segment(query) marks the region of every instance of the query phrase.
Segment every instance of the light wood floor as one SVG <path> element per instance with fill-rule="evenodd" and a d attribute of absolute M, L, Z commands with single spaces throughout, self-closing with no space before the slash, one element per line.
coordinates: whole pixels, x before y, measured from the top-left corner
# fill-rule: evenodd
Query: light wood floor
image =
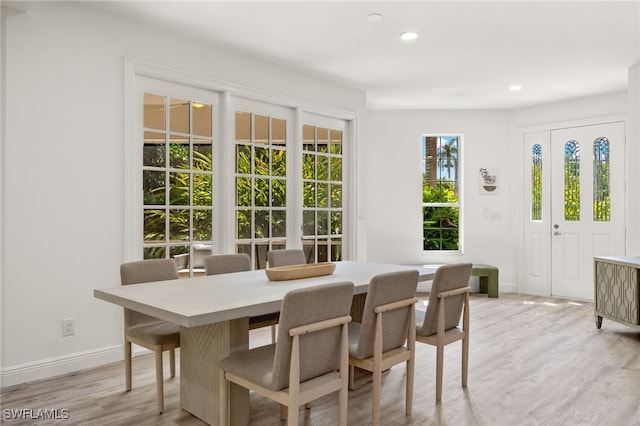
<path fill-rule="evenodd" d="M 413 416 L 404 416 L 404 368 L 398 365 L 384 374 L 381 425 L 599 425 L 609 426 L 640 425 L 640 331 L 604 319 L 602 330 L 595 328 L 592 304 L 550 298 L 509 294 L 501 294 L 499 299 L 490 299 L 482 295 L 472 295 L 469 385 L 465 390 L 460 385 L 460 343 L 454 344 L 446 348 L 443 396 L 442 403 L 435 404 L 435 348 L 418 343 Z M 165 380 L 165 414 L 157 415 L 156 408 L 153 356 L 139 356 L 134 361 L 133 391 L 124 393 L 124 364 L 120 362 L 66 376 L 6 388 L 1 391 L 2 409 L 68 409 L 69 419 L 56 424 L 89 425 L 201 425 L 205 424 L 179 408 L 179 377 Z M 356 379 L 356 389 L 349 394 L 349 425 L 369 424 L 371 379 L 363 373 Z M 337 419 L 337 398 L 332 396 L 317 400 L 305 413 L 304 424 L 334 426 Z M 257 395 L 251 394 L 251 425 L 279 425 L 279 406 Z M 251 345 L 269 343 L 269 328 L 252 331 Z M 36 423 L 3 419 L 2 423 L 11 425 Z M 165 371 L 168 371 L 168 356 L 165 356 Z M 38 425 L 55 423 L 38 420 Z"/>

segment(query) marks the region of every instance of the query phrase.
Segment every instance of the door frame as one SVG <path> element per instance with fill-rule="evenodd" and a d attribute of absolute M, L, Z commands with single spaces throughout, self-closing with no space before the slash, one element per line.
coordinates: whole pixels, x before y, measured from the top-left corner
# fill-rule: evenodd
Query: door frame
<path fill-rule="evenodd" d="M 628 133 L 628 122 L 626 114 L 616 114 L 584 119 L 552 122 L 529 126 L 522 126 L 517 129 L 522 152 L 521 175 L 522 189 L 521 193 L 520 210 L 522 243 L 519 247 L 518 276 L 518 291 L 528 294 L 546 296 L 551 296 L 551 234 L 552 230 L 551 215 L 551 170 L 549 160 L 545 161 L 545 151 L 551 153 L 551 132 L 555 130 L 617 122 L 623 122 L 625 129 L 625 139 Z M 530 193 L 530 174 L 531 146 L 535 143 L 540 143 L 543 147 L 543 220 L 537 224 L 536 232 L 540 232 L 537 241 L 533 241 L 529 234 L 532 230 L 530 218 L 531 206 Z M 624 175 L 625 186 L 624 193 L 624 226 L 628 229 L 629 213 L 629 186 L 628 182 L 629 144 L 625 142 L 624 155 L 625 170 Z M 538 263 L 534 266 L 530 262 L 534 249 L 545 250 L 537 257 Z M 627 233 L 624 244 L 628 248 Z"/>

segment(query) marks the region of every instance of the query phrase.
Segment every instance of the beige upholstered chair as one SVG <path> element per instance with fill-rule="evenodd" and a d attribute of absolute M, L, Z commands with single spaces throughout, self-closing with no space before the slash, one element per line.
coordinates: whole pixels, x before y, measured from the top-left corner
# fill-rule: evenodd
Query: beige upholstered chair
<path fill-rule="evenodd" d="M 468 285 L 471 272 L 472 264 L 468 263 L 442 265 L 437 269 L 434 277 L 426 313 L 422 311 L 417 311 L 416 318 L 416 341 L 429 344 L 437 347 L 436 374 L 436 401 L 441 401 L 442 391 L 444 346 L 462 339 L 462 386 L 467 387 L 467 381 L 469 344 L 469 289 Z M 459 326 L 462 313 L 462 327 Z"/>
<path fill-rule="evenodd" d="M 415 313 L 414 306 L 417 300 L 415 296 L 418 279 L 418 270 L 388 273 L 379 275 L 372 278 L 366 298 L 361 323 L 349 323 L 349 337 L 350 389 L 353 389 L 354 375 L 354 366 L 373 372 L 372 413 L 372 425 L 379 425 L 379 418 L 382 372 L 399 363 L 406 362 L 407 367 L 406 378 L 406 414 L 410 415 L 412 410 L 415 338 Z"/>
<path fill-rule="evenodd" d="M 237 272 L 247 271 L 251 270 L 251 261 L 249 256 L 245 253 L 232 254 L 210 255 L 205 257 L 203 261 L 206 275 L 213 275 Z M 276 312 L 249 318 L 249 330 L 271 326 L 271 334 L 272 342 L 275 342 L 276 326 L 278 323 L 280 313 Z"/>
<path fill-rule="evenodd" d="M 164 410 L 163 385 L 163 351 L 170 351 L 170 371 L 171 377 L 175 377 L 175 348 L 180 347 L 180 329 L 178 325 L 160 320 L 151 316 L 124 308 L 125 359 L 126 390 L 130 391 L 132 387 L 132 343 L 147 348 L 155 353 L 158 410 L 161 414 Z M 136 261 L 122 264 L 120 268 L 121 284 L 124 285 L 178 279 L 177 265 L 173 259 L 155 259 L 151 260 Z"/>
<path fill-rule="evenodd" d="M 306 261 L 303 250 L 299 249 L 282 249 L 280 250 L 272 250 L 267 253 L 267 259 L 269 267 L 287 266 L 292 265 L 305 264 Z"/>
<path fill-rule="evenodd" d="M 234 353 L 220 362 L 220 425 L 229 425 L 228 407 L 229 381 L 263 395 L 287 407 L 288 425 L 297 425 L 300 406 L 325 395 L 339 391 L 339 425 L 346 425 L 348 392 L 348 324 L 351 319 L 350 312 L 354 287 L 352 283 L 342 282 L 292 290 L 285 295 L 282 304 L 277 343 Z"/>

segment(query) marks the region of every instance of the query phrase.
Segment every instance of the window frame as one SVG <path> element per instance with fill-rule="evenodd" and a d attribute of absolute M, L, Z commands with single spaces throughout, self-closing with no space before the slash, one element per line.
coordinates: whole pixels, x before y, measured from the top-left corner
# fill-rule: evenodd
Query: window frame
<path fill-rule="evenodd" d="M 420 197 L 421 201 L 420 208 L 420 216 L 422 219 L 422 236 L 421 240 L 422 252 L 425 254 L 464 254 L 464 169 L 463 165 L 464 155 L 464 134 L 461 132 L 452 132 L 448 133 L 423 133 L 420 140 L 421 146 L 421 172 Z M 425 202 L 423 194 L 427 163 L 427 157 L 426 140 L 431 137 L 440 138 L 449 137 L 453 137 L 457 138 L 457 167 L 456 174 L 457 180 L 458 195 L 456 203 L 436 202 Z M 456 208 L 458 211 L 458 225 L 457 229 L 458 235 L 458 247 L 454 250 L 435 249 L 431 250 L 424 248 L 424 234 L 425 230 L 424 217 L 424 211 L 425 207 L 443 207 Z M 435 162 L 438 162 L 439 158 L 437 155 Z"/>
<path fill-rule="evenodd" d="M 140 142 L 142 138 L 142 116 L 138 98 L 143 91 L 140 87 L 142 79 L 154 80 L 166 84 L 213 92 L 219 97 L 216 118 L 218 125 L 214 125 L 214 139 L 221 142 L 213 147 L 213 179 L 214 203 L 221 202 L 221 207 L 213 206 L 213 254 L 235 252 L 234 229 L 216 224 L 223 224 L 235 216 L 234 202 L 235 192 L 232 186 L 233 168 L 218 164 L 233 154 L 230 148 L 233 137 L 230 125 L 230 102 L 234 98 L 271 104 L 277 107 L 291 108 L 294 112 L 294 133 L 290 143 L 296 145 L 301 138 L 301 115 L 313 114 L 331 119 L 344 120 L 346 130 L 343 136 L 346 147 L 344 169 L 343 201 L 350 200 L 344 206 L 345 230 L 342 241 L 348 240 L 352 243 L 342 249 L 344 260 L 357 258 L 358 221 L 355 214 L 358 201 L 356 189 L 357 182 L 356 163 L 358 117 L 355 112 L 243 86 L 150 63 L 133 58 L 124 58 L 124 176 L 123 182 L 124 186 L 124 234 L 123 261 L 142 260 L 142 189 L 141 180 L 142 148 Z M 286 183 L 289 189 L 287 196 L 294 195 L 296 200 L 301 199 L 302 188 L 297 181 L 301 169 L 300 152 L 296 147 L 297 153 L 288 155 L 287 162 L 297 158 L 292 166 L 287 165 L 288 173 L 295 181 Z M 291 215 L 296 220 L 287 220 L 287 247 L 297 247 L 301 242 L 301 200 Z M 294 222 L 299 225 L 291 232 Z"/>

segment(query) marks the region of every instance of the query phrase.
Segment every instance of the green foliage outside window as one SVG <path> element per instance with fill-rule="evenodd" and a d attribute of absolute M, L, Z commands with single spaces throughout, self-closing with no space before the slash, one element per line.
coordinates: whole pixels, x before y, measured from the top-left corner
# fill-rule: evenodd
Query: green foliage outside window
<path fill-rule="evenodd" d="M 459 207 L 435 206 L 423 206 L 423 250 L 459 250 Z M 458 203 L 458 198 L 455 191 L 455 185 L 451 182 L 439 182 L 434 186 L 427 184 L 423 184 L 423 203 Z"/>
<path fill-rule="evenodd" d="M 189 146 L 181 144 L 171 144 L 169 148 L 170 157 L 173 163 L 186 172 L 169 171 L 169 209 L 164 208 L 167 192 L 165 171 L 144 170 L 143 175 L 143 197 L 145 206 L 151 206 L 156 205 L 161 208 L 144 210 L 144 242 L 165 241 L 166 235 L 167 211 L 169 215 L 169 241 L 189 241 L 191 232 L 194 241 L 209 241 L 212 237 L 212 212 L 210 208 L 212 204 L 212 175 L 208 173 L 212 170 L 212 156 L 210 150 L 192 150 L 193 162 L 190 172 L 188 171 L 190 163 Z M 164 257 L 164 247 L 146 249 L 145 258 L 154 257 Z M 145 151 L 145 155 L 152 155 L 155 150 L 158 156 L 164 156 L 164 145 L 158 145 L 152 150 Z M 184 247 L 171 247 L 171 255 L 184 252 Z M 207 206 L 207 209 L 198 209 L 197 206 Z M 193 193 L 190 192 L 190 182 L 193 186 Z M 194 206 L 191 210 L 185 207 Z M 182 206 L 184 208 L 172 208 Z"/>

